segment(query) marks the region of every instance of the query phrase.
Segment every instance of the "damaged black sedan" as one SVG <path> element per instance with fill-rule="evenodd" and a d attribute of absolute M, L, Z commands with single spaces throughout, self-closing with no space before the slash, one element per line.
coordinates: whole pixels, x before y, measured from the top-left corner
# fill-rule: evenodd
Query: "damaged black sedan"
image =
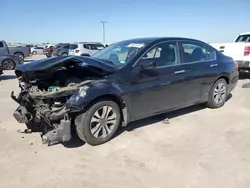
<path fill-rule="evenodd" d="M 15 73 L 18 79 L 21 90 L 18 96 L 11 94 L 12 99 L 20 104 L 14 113 L 14 117 L 18 122 L 26 124 L 29 131 L 41 133 L 43 141 L 50 144 L 69 141 L 71 137 L 71 131 L 75 129 L 80 139 L 92 145 L 98 145 L 109 141 L 114 135 L 120 126 L 126 126 L 129 122 L 165 112 L 182 108 L 204 102 L 211 108 L 218 108 L 224 105 L 228 95 L 236 86 L 238 78 L 237 64 L 229 57 L 225 56 L 209 45 L 197 40 L 182 38 L 142 38 L 118 42 L 90 57 L 69 56 L 65 57 L 55 57 L 36 61 L 16 67 Z"/>

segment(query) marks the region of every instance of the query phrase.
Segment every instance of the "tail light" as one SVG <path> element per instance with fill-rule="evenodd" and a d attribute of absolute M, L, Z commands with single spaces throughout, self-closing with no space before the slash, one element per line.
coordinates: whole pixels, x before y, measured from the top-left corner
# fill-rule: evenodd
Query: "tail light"
<path fill-rule="evenodd" d="M 234 61 L 236 71 L 237 69 L 238 71 L 238 62 L 236 61 Z"/>
<path fill-rule="evenodd" d="M 75 53 L 79 53 L 79 50 L 75 50 Z"/>
<path fill-rule="evenodd" d="M 245 46 L 244 52 L 244 56 L 249 56 L 250 54 L 250 46 Z"/>

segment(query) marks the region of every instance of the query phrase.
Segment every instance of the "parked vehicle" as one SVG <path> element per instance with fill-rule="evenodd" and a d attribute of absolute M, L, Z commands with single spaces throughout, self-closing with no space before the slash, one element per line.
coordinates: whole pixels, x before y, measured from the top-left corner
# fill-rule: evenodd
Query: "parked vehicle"
<path fill-rule="evenodd" d="M 0 75 L 3 74 L 3 70 L 14 70 L 17 65 L 23 64 L 23 60 L 19 57 L 18 56 L 5 54 L 6 55 L 0 55 Z"/>
<path fill-rule="evenodd" d="M 239 70 L 250 70 L 250 32 L 246 33 L 243 33 L 236 37 L 233 43 L 215 43 L 209 44 L 220 51 L 226 55 L 230 56 L 237 62 L 239 66 Z"/>
<path fill-rule="evenodd" d="M 30 49 L 32 50 L 31 51 L 32 55 L 37 55 L 38 54 L 39 55 L 44 54 L 44 49 L 46 48 L 42 47 L 34 47 Z"/>
<path fill-rule="evenodd" d="M 0 41 L 0 55 L 7 54 L 14 55 L 19 57 L 24 60 L 24 58 L 29 56 L 30 52 L 30 48 L 28 47 L 8 47 L 7 43 L 4 41 Z"/>
<path fill-rule="evenodd" d="M 53 50 L 53 54 L 54 56 L 58 56 L 59 52 L 60 51 L 62 47 L 70 45 L 70 43 L 59 43 L 55 46 L 54 46 Z"/>
<path fill-rule="evenodd" d="M 53 51 L 53 56 L 68 56 L 70 45 L 69 44 L 67 45 L 61 46 L 61 47 L 56 49 L 56 50 Z"/>
<path fill-rule="evenodd" d="M 52 57 L 53 53 L 53 46 L 51 46 L 47 48 L 44 50 L 44 52 L 47 58 L 48 56 L 48 58 Z"/>
<path fill-rule="evenodd" d="M 184 38 L 142 38 L 119 42 L 110 46 L 90 57 L 79 56 L 57 57 L 35 61 L 31 64 L 22 65 L 17 67 L 15 73 L 20 83 L 21 91 L 17 98 L 12 92 L 12 98 L 20 105 L 14 113 L 16 120 L 21 123 L 26 123 L 27 127 L 33 131 L 42 132 L 43 137 L 48 143 L 63 142 L 71 139 L 71 129 L 75 128 L 79 137 L 91 145 L 103 144 L 113 137 L 120 126 L 126 126 L 129 122 L 162 113 L 194 105 L 200 103 L 206 103 L 209 108 L 219 108 L 223 106 L 229 93 L 236 87 L 238 76 L 237 63 L 231 58 L 224 55 L 206 43 L 197 40 Z M 131 49 L 125 54 L 118 52 L 114 49 L 127 47 Z"/>
<path fill-rule="evenodd" d="M 69 55 L 84 56 L 91 56 L 93 55 L 101 50 L 102 50 L 106 47 L 103 44 L 95 42 L 78 42 L 80 43 L 75 43 L 70 45 L 69 51 Z"/>

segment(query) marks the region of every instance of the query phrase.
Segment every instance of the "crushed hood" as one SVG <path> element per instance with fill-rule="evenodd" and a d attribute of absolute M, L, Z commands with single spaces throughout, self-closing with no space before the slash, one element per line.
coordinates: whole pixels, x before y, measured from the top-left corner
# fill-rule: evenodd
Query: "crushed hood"
<path fill-rule="evenodd" d="M 113 66 L 96 59 L 90 57 L 78 56 L 58 56 L 60 57 L 47 58 L 39 60 L 36 60 L 26 64 L 20 65 L 16 67 L 15 72 L 16 76 L 20 75 L 20 73 L 24 73 L 40 71 L 47 71 L 51 73 L 54 70 L 56 70 L 64 66 L 72 64 L 80 63 L 81 66 L 90 66 L 94 67 L 99 68 L 107 72 L 113 72 L 116 70 Z"/>

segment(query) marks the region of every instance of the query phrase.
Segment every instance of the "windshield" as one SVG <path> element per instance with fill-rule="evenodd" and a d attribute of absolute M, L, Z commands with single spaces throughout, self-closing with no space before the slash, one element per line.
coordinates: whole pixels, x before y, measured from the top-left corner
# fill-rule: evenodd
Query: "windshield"
<path fill-rule="evenodd" d="M 92 56 L 94 58 L 105 61 L 106 62 L 111 64 L 117 68 L 123 67 L 125 65 L 137 54 L 148 44 L 148 42 L 142 41 L 137 41 L 139 40 L 134 41 L 130 40 L 131 41 L 124 41 L 113 44 L 104 49 Z"/>

